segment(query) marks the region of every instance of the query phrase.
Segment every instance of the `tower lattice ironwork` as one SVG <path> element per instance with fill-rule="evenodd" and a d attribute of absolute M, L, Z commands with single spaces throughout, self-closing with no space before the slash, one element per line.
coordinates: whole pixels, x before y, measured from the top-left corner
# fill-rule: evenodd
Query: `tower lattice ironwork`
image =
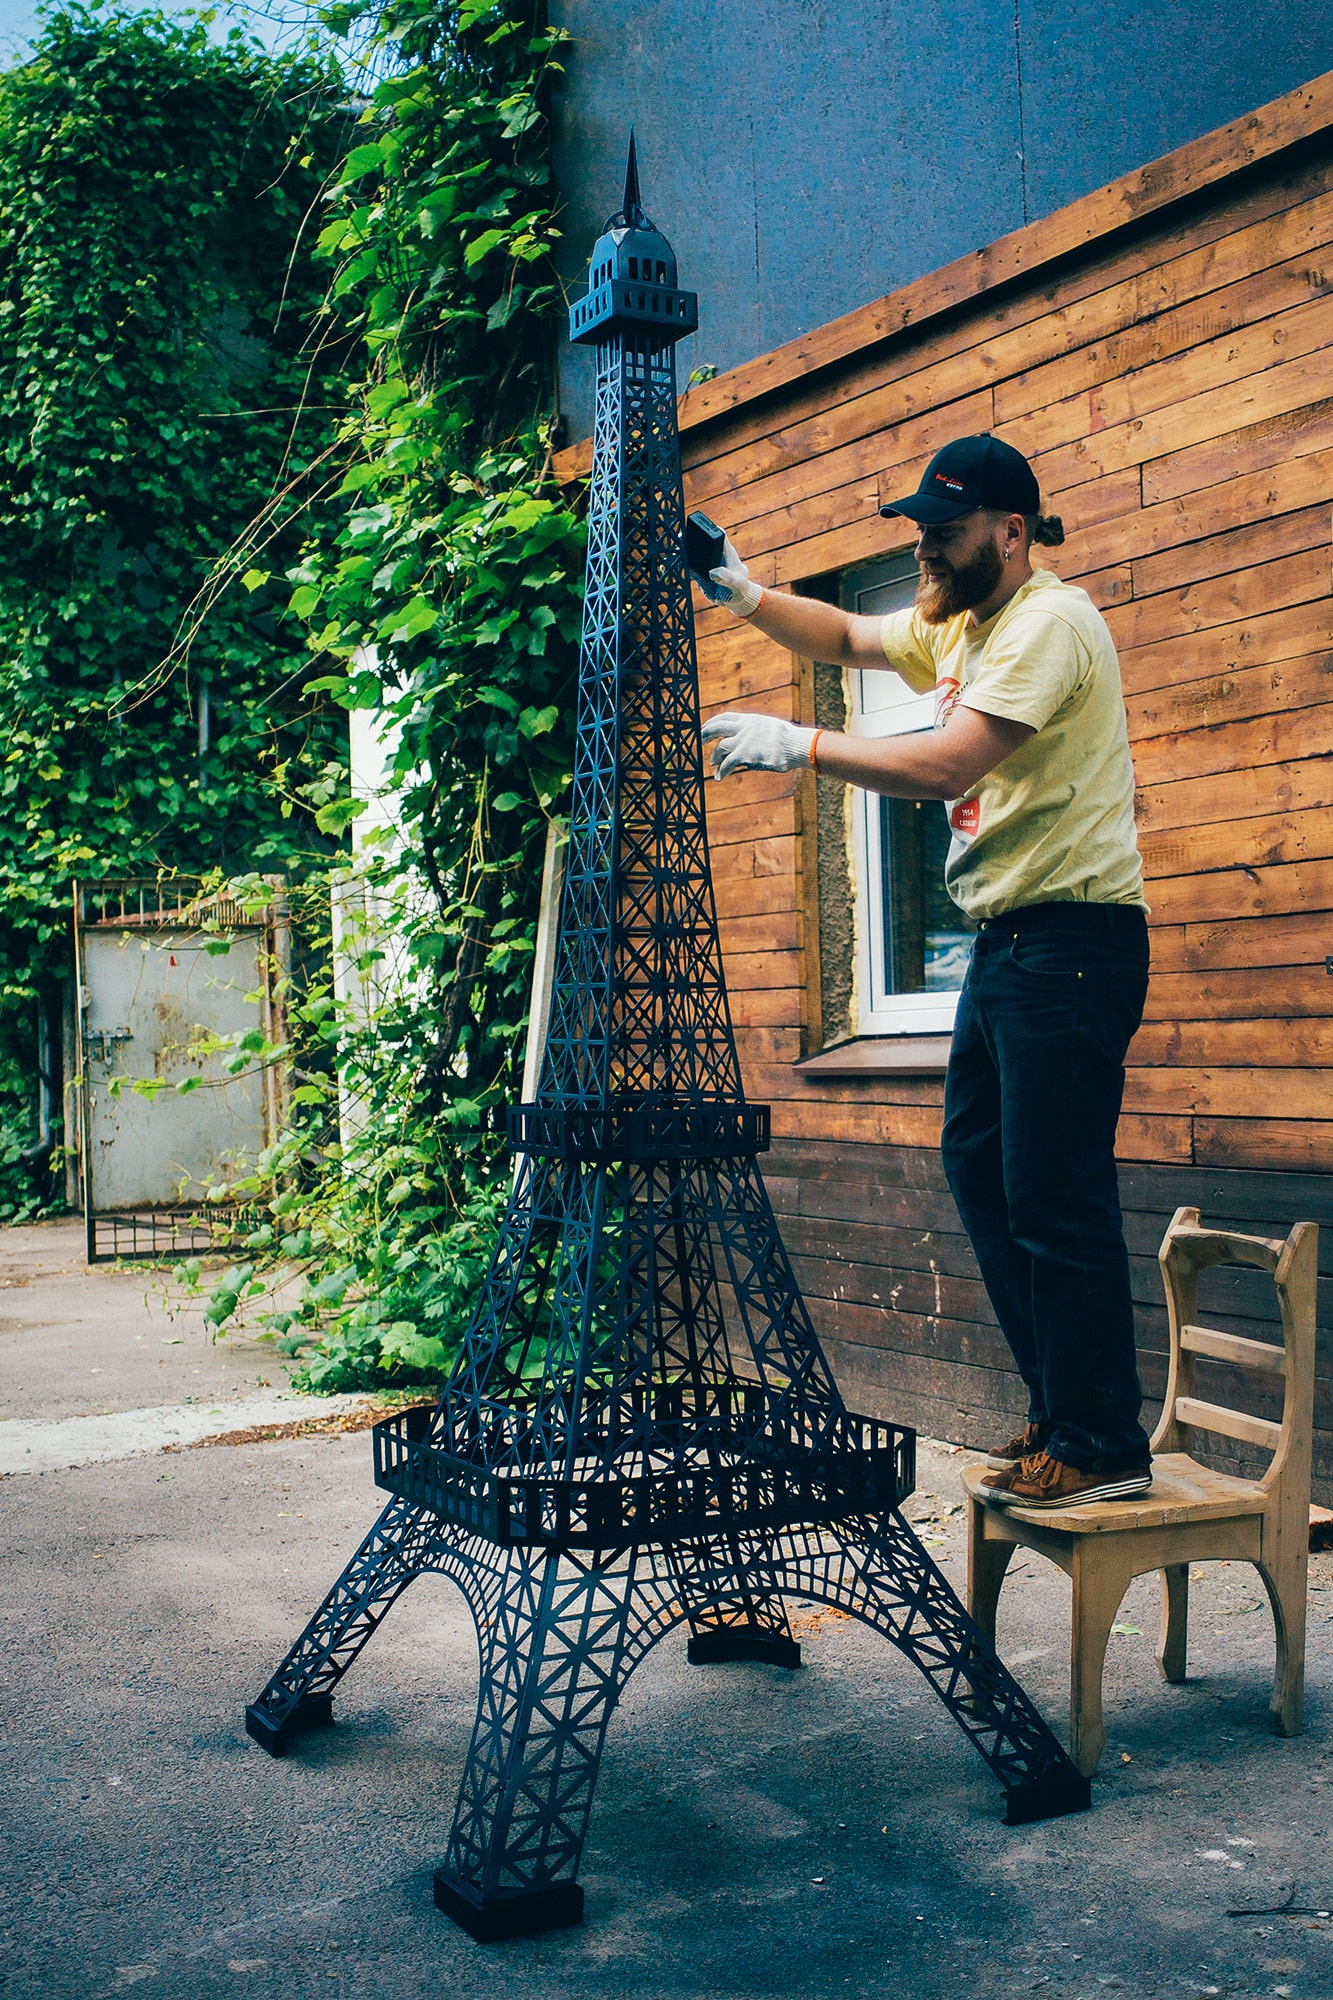
<path fill-rule="evenodd" d="M 678 288 L 673 252 L 642 211 L 632 142 L 624 202 L 593 251 L 588 295 L 571 309 L 571 337 L 597 347 L 594 455 L 571 825 L 549 1028 L 536 1100 L 509 1113 L 519 1166 L 498 1243 L 461 1354 L 438 1404 L 376 1426 L 375 1478 L 393 1497 L 246 1718 L 251 1735 L 276 1755 L 301 1731 L 330 1721 L 333 1690 L 398 1596 L 423 1571 L 455 1578 L 476 1617 L 481 1657 L 480 1701 L 446 1857 L 436 1876 L 436 1903 L 483 1940 L 579 1920 L 577 1871 L 608 1719 L 629 1676 L 658 1638 L 687 1623 L 692 1661 L 747 1658 L 799 1665 L 783 1598 L 821 1600 L 871 1624 L 917 1665 L 1004 1786 L 1010 1823 L 1082 1809 L 1089 1790 L 1032 1704 L 993 1653 L 899 1510 L 913 1486 L 914 1433 L 846 1411 L 795 1282 L 756 1163 L 769 1141 L 767 1108 L 746 1104 L 731 1026 L 708 858 L 692 609 L 686 568 L 676 414 L 675 343 L 698 324 L 695 296 Z"/>

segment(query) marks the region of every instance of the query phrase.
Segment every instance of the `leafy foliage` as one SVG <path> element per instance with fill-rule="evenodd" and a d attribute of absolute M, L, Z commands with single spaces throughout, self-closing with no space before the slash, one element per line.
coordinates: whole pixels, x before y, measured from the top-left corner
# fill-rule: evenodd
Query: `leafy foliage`
<path fill-rule="evenodd" d="M 334 267 L 323 317 L 358 337 L 365 364 L 341 433 L 346 466 L 337 499 L 315 514 L 289 602 L 325 670 L 313 685 L 393 732 L 396 830 L 369 866 L 367 891 L 376 914 L 362 936 L 361 973 L 377 997 L 358 1006 L 317 985 L 297 1008 L 301 1053 L 292 1129 L 237 1192 L 268 1203 L 273 1219 L 214 1293 L 210 1311 L 220 1325 L 296 1258 L 306 1272 L 298 1307 L 266 1314 L 310 1387 L 333 1388 L 438 1376 L 458 1345 L 507 1187 L 508 1163 L 492 1132 L 492 1110 L 517 1090 L 546 832 L 569 782 L 569 716 L 580 609 L 583 531 L 550 476 L 553 322 L 565 309 L 551 257 L 557 209 L 544 99 L 563 37 L 533 7 L 396 0 L 379 18 L 379 47 L 396 46 L 402 64 L 379 85 L 337 175 L 319 245 Z M 339 1090 L 357 1128 L 345 1151 L 335 1138 Z M 323 809 L 325 827 L 348 824 L 358 802 L 344 798 Z M 400 958 L 396 977 L 379 977 L 389 939 Z M 274 588 L 273 572 L 256 568 L 245 580 L 259 591 Z"/>
<path fill-rule="evenodd" d="M 32 57 L 0 77 L 0 868 L 8 885 L 0 934 L 0 1108 L 0 1216 L 40 1197 L 13 1163 L 30 1117 L 31 1037 L 35 995 L 67 953 L 69 878 L 215 867 L 301 871 L 315 835 L 303 790 L 341 770 L 344 738 L 335 709 L 304 692 L 310 664 L 297 629 L 280 624 L 272 592 L 201 592 L 239 536 L 266 542 L 270 564 L 297 559 L 303 507 L 319 489 L 323 459 L 336 442 L 337 329 L 310 333 L 323 289 L 307 219 L 350 127 L 337 70 L 311 52 L 273 58 L 237 34 L 219 48 L 201 27 L 77 1 L 47 15 Z"/>

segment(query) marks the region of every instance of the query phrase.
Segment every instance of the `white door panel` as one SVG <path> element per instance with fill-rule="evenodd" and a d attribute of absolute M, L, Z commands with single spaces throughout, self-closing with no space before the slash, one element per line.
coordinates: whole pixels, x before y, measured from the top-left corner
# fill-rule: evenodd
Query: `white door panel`
<path fill-rule="evenodd" d="M 88 928 L 83 935 L 84 1030 L 88 1155 L 93 1205 L 100 1211 L 197 1199 L 208 1185 L 233 1179 L 267 1142 L 263 1070 L 256 1064 L 237 1077 L 227 1076 L 222 1056 L 201 1057 L 188 1053 L 200 1026 L 224 1035 L 262 1026 L 260 932 L 232 936 L 225 954 L 210 955 L 199 932 L 155 930 L 149 934 Z M 163 1079 L 169 1086 L 150 1101 L 126 1085 L 114 1096 L 108 1087 L 113 1079 Z M 200 1087 L 182 1096 L 172 1086 L 191 1075 L 201 1078 Z"/>

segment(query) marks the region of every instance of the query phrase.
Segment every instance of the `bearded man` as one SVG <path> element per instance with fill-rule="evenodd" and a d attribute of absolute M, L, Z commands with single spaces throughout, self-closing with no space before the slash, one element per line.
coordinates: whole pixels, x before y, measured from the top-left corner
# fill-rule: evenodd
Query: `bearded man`
<path fill-rule="evenodd" d="M 1137 1376 L 1131 1296 L 1114 1155 L 1127 1046 L 1140 1021 L 1148 980 L 1147 912 L 1133 822 L 1133 780 L 1118 662 L 1107 626 L 1085 592 L 1030 564 L 1031 545 L 1064 540 L 1059 520 L 1042 514 L 1038 484 L 1025 458 L 998 438 L 957 439 L 930 460 L 916 494 L 880 509 L 916 523 L 920 582 L 913 609 L 871 618 L 756 586 L 729 540 L 708 594 L 797 655 L 847 667 L 896 671 L 914 690 L 936 690 L 935 731 L 868 739 L 801 727 L 773 717 L 728 713 L 703 726 L 717 778 L 748 768 L 784 772 L 805 767 L 895 799 L 946 801 L 952 834 L 945 878 L 950 895 L 978 927 L 959 1003 L 946 1080 L 942 1162 L 996 1315 L 1029 1393 L 1026 1428 L 990 1454 L 986 1494 L 991 1503 L 1050 1509 L 1143 1491 L 1152 1479 Z"/>

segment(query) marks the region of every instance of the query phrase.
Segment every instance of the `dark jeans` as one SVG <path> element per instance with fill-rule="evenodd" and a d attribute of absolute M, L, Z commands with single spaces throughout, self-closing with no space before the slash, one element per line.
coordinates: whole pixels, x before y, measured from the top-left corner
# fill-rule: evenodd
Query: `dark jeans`
<path fill-rule="evenodd" d="M 1113 1149 L 1123 1090 L 1125 1050 L 1140 1021 L 1147 988 L 1149 949 L 1144 913 L 1126 906 L 1064 903 L 1035 906 L 982 922 L 960 1000 L 946 1082 L 942 1162 L 996 1314 L 1029 1392 L 1031 1418 L 1046 1427 L 1050 1455 L 1079 1469 L 1098 1473 L 1147 1466 L 1149 1445 L 1141 1423 L 1129 1276 Z"/>

